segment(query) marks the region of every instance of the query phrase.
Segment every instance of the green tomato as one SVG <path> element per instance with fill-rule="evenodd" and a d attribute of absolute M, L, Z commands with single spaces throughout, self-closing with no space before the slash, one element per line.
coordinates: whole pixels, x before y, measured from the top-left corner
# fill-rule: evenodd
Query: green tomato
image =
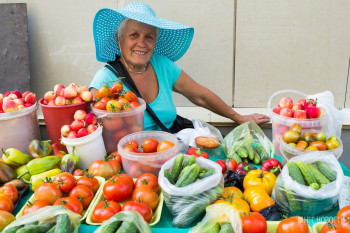
<path fill-rule="evenodd" d="M 296 144 L 294 143 L 289 143 L 287 144 L 293 147 L 296 147 Z"/>
<path fill-rule="evenodd" d="M 337 141 L 338 143 L 338 140 L 336 136 L 332 136 L 328 138 L 327 141 L 334 140 L 332 141 Z"/>
<path fill-rule="evenodd" d="M 318 141 L 326 142 L 326 134 L 323 132 L 319 132 L 319 134 L 318 132 L 315 138 L 317 142 Z"/>

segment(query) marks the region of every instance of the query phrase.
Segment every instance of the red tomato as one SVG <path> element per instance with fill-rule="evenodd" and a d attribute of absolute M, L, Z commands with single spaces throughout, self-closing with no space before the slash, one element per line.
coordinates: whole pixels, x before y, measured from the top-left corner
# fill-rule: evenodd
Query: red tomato
<path fill-rule="evenodd" d="M 175 145 L 174 144 L 174 143 L 171 142 L 166 140 L 164 140 L 160 142 L 159 143 L 156 150 L 158 151 L 156 152 L 159 152 L 167 150 Z"/>
<path fill-rule="evenodd" d="M 136 211 L 142 215 L 145 221 L 149 223 L 151 221 L 152 217 L 152 210 L 149 206 L 144 203 L 142 203 L 134 201 L 128 201 L 123 205 L 121 210 L 124 211 L 128 211 L 132 210 Z"/>
<path fill-rule="evenodd" d="M 111 86 L 110 91 L 111 94 L 118 94 L 118 95 L 122 93 L 123 91 L 123 85 L 121 81 L 119 81 L 115 83 Z"/>
<path fill-rule="evenodd" d="M 137 141 L 135 140 L 131 140 L 127 142 L 126 146 L 130 146 L 128 145 L 134 146 L 137 150 L 139 147 L 139 145 Z"/>
<path fill-rule="evenodd" d="M 198 149 L 193 147 L 189 148 L 187 152 L 185 153 L 189 155 L 194 155 L 196 157 L 202 157 L 208 159 L 209 159 L 209 156 L 207 152 L 203 151 L 199 148 Z"/>
<path fill-rule="evenodd" d="M 137 97 L 136 94 L 130 91 L 127 91 L 123 94 L 121 95 L 128 100 L 130 102 L 134 101 L 139 102 Z"/>
<path fill-rule="evenodd" d="M 142 145 L 143 151 L 143 152 L 148 153 L 149 153 L 157 152 L 157 147 L 159 143 L 157 140 L 152 138 L 147 138 L 149 139 L 145 139 Z"/>
<path fill-rule="evenodd" d="M 69 196 L 70 197 L 64 197 L 57 200 L 53 205 L 53 206 L 57 205 L 61 205 L 74 212 L 78 214 L 82 215 L 83 210 L 83 206 L 79 199 L 78 198 Z"/>
<path fill-rule="evenodd" d="M 120 97 L 116 100 L 120 103 L 121 103 L 122 106 L 125 106 L 123 105 L 130 102 L 125 98 L 121 97 Z"/>
<path fill-rule="evenodd" d="M 106 104 L 100 101 L 96 102 L 95 102 L 93 106 L 95 108 L 101 110 L 106 110 Z"/>
<path fill-rule="evenodd" d="M 110 92 L 110 88 L 106 86 L 103 86 L 99 88 L 96 94 L 95 98 L 98 98 L 99 100 L 103 98 L 104 97 L 109 97 L 111 93 Z"/>
<path fill-rule="evenodd" d="M 4 228 L 12 222 L 15 221 L 15 217 L 10 213 L 6 211 L 0 210 L 0 232 L 2 232 Z"/>
<path fill-rule="evenodd" d="M 107 105 L 108 101 L 112 99 L 108 97 L 104 97 L 99 101 L 102 102 L 106 105 Z"/>
<path fill-rule="evenodd" d="M 16 203 L 18 200 L 18 191 L 16 187 L 12 184 L 6 184 L 0 188 L 0 193 L 2 193 L 9 197 L 12 201 L 14 203 Z"/>
<path fill-rule="evenodd" d="M 119 178 L 122 178 L 127 180 L 129 184 L 133 185 L 131 186 L 134 187 L 134 181 L 132 177 L 127 174 L 119 174 L 115 176 L 112 177 L 115 179 L 115 180 Z"/>
<path fill-rule="evenodd" d="M 83 209 L 86 209 L 90 204 L 94 196 L 94 194 L 92 190 L 88 187 L 83 185 L 76 185 L 71 191 L 69 195 L 70 197 L 74 197 L 78 199 L 82 203 L 83 207 Z"/>
<path fill-rule="evenodd" d="M 122 160 L 121 155 L 117 152 L 119 151 L 115 151 L 113 152 L 109 155 L 107 159 L 108 161 L 111 160 L 116 160 L 121 166 L 122 168 Z"/>
<path fill-rule="evenodd" d="M 321 232 L 322 233 L 349 233 L 350 231 L 350 224 L 349 226 L 348 220 L 344 219 L 335 219 L 330 221 L 329 221 L 322 227 Z"/>
<path fill-rule="evenodd" d="M 148 173 L 142 174 L 144 175 L 139 176 L 135 182 L 135 188 L 142 187 L 142 186 L 146 186 L 151 189 L 155 192 L 158 193 L 160 189 L 158 182 L 158 178 L 154 174 Z"/>
<path fill-rule="evenodd" d="M 84 170 L 78 169 L 76 169 L 75 171 L 74 169 L 73 176 L 83 176 L 88 173 Z"/>
<path fill-rule="evenodd" d="M 98 179 L 96 178 L 91 174 L 87 174 L 87 175 L 82 176 L 79 178 L 78 178 L 76 186 L 77 185 L 83 185 L 91 189 L 93 192 L 95 194 L 100 186 Z"/>
<path fill-rule="evenodd" d="M 349 221 L 350 217 L 350 205 L 349 205 L 347 206 L 346 206 L 340 209 L 337 214 L 337 218 L 347 218 Z"/>
<path fill-rule="evenodd" d="M 129 104 L 131 107 L 133 109 L 140 106 L 140 103 L 138 102 L 133 101 L 129 102 Z"/>
<path fill-rule="evenodd" d="M 306 221 L 302 217 L 298 216 L 294 216 L 283 220 L 280 222 L 277 228 L 277 233 L 296 233 L 294 232 L 303 233 L 308 233 L 309 231 L 308 225 Z"/>
<path fill-rule="evenodd" d="M 157 207 L 159 202 L 157 193 L 155 192 L 151 189 L 145 186 L 140 186 L 142 187 L 135 188 L 133 192 L 131 197 L 131 201 L 138 201 L 146 204 L 153 210 L 155 210 Z"/>
<path fill-rule="evenodd" d="M 134 162 L 129 165 L 128 172 L 127 172 L 131 177 L 136 178 L 142 175 L 143 173 L 142 164 L 139 163 L 134 161 Z"/>
<path fill-rule="evenodd" d="M 108 200 L 112 200 L 117 202 L 121 202 L 126 200 L 130 197 L 132 193 L 133 183 L 130 183 L 126 178 L 118 177 L 113 177 L 106 181 L 103 188 L 103 193 L 106 199 Z"/>
<path fill-rule="evenodd" d="M 59 187 L 62 192 L 69 192 L 76 184 L 76 180 L 74 176 L 70 173 L 68 172 L 64 172 L 59 174 L 54 178 L 54 183 Z"/>
<path fill-rule="evenodd" d="M 91 163 L 87 172 L 95 176 L 100 176 L 106 178 L 104 179 L 108 179 L 114 175 L 120 173 L 121 169 L 120 165 L 117 161 L 113 160 L 106 161 L 102 160 L 95 160 L 95 161 Z"/>
<path fill-rule="evenodd" d="M 14 208 L 13 202 L 12 201 L 9 197 L 4 194 L 0 194 L 0 210 L 6 211 L 10 213 L 12 213 L 12 212 Z"/>
<path fill-rule="evenodd" d="M 99 202 L 95 207 L 92 213 L 92 221 L 95 223 L 101 223 L 106 220 L 107 220 L 114 215 L 120 211 L 121 209 L 120 205 L 116 202 L 112 201 L 106 201 Z"/>
<path fill-rule="evenodd" d="M 216 163 L 220 165 L 222 168 L 222 174 L 225 174 L 227 168 L 226 167 L 226 163 L 222 160 L 217 160 Z"/>
<path fill-rule="evenodd" d="M 240 218 L 242 219 L 242 229 L 243 233 L 266 233 L 267 228 L 267 224 L 265 219 L 264 216 L 257 212 L 253 212 L 248 216 Z"/>
<path fill-rule="evenodd" d="M 57 185 L 58 184 L 50 183 L 42 183 L 35 189 L 34 194 L 36 200 L 44 200 L 50 203 L 51 204 L 53 204 L 55 201 L 63 196 L 62 192 Z"/>
<path fill-rule="evenodd" d="M 42 200 L 36 200 L 32 203 L 28 201 L 28 202 L 23 209 L 22 215 L 28 214 L 41 208 L 46 206 L 50 206 L 50 203 L 46 202 L 48 201 Z"/>

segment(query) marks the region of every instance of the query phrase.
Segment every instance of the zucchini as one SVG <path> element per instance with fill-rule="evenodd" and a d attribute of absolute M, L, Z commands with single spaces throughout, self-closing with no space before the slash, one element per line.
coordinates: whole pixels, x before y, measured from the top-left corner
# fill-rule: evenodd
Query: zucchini
<path fill-rule="evenodd" d="M 190 204 L 183 208 L 181 212 L 173 219 L 172 226 L 175 227 L 183 228 L 187 227 L 201 215 L 206 208 L 210 203 L 210 201 L 208 197 L 204 197 L 200 199 L 197 199 Z"/>
<path fill-rule="evenodd" d="M 287 164 L 288 169 L 290 177 L 294 180 L 300 184 L 305 185 L 305 181 L 304 181 L 303 177 L 299 168 L 294 162 L 290 161 L 288 161 Z"/>
<path fill-rule="evenodd" d="M 166 177 L 170 183 L 174 185 L 175 183 L 175 181 L 173 177 L 170 172 L 169 172 L 166 170 L 164 170 L 164 177 Z"/>
<path fill-rule="evenodd" d="M 206 233 L 219 233 L 220 231 L 220 225 L 217 223 L 215 223 L 215 225 L 213 227 L 206 231 Z"/>
<path fill-rule="evenodd" d="M 38 225 L 29 225 L 25 226 L 15 232 L 18 233 L 45 233 L 51 229 L 56 223 L 57 222 L 49 222 L 44 224 Z"/>
<path fill-rule="evenodd" d="M 60 215 L 55 216 L 57 224 L 54 233 L 69 233 L 74 231 L 74 230 L 69 217 L 67 214 L 60 214 Z"/>
<path fill-rule="evenodd" d="M 254 160 L 255 155 L 253 146 L 251 145 L 253 144 L 249 144 L 244 146 L 247 152 L 248 152 L 248 156 L 250 160 Z"/>
<path fill-rule="evenodd" d="M 307 164 L 307 166 L 314 175 L 315 178 L 319 185 L 322 187 L 326 184 L 330 183 L 330 180 L 319 171 L 315 166 L 311 164 Z"/>
<path fill-rule="evenodd" d="M 237 164 L 241 162 L 242 162 L 242 160 L 240 156 L 235 153 L 230 153 L 232 154 L 227 155 L 227 158 L 230 158 L 235 160 Z"/>
<path fill-rule="evenodd" d="M 171 174 L 174 179 L 174 181 L 178 181 L 177 180 L 181 171 L 181 169 L 184 157 L 184 154 L 180 153 L 175 159 L 173 165 L 171 169 Z"/>
<path fill-rule="evenodd" d="M 265 149 L 261 144 L 257 144 L 256 149 L 258 153 L 260 156 L 262 162 L 269 159 L 269 156 Z"/>
<path fill-rule="evenodd" d="M 318 189 L 319 187 L 315 178 L 312 173 L 309 169 L 305 164 L 303 161 L 297 160 L 299 161 L 295 161 L 295 163 L 299 168 L 305 180 L 307 185 L 315 189 Z"/>
<path fill-rule="evenodd" d="M 107 233 L 116 232 L 122 223 L 121 221 L 115 221 L 110 223 L 106 225 L 105 225 L 101 228 L 100 233 Z"/>
<path fill-rule="evenodd" d="M 242 146 L 237 150 L 237 154 L 242 158 L 248 158 L 248 151 L 244 148 L 246 147 Z"/>
<path fill-rule="evenodd" d="M 336 180 L 337 176 L 337 175 L 336 171 L 332 170 L 327 164 L 321 161 L 316 161 L 316 165 L 320 172 L 324 175 L 332 182 Z"/>
<path fill-rule="evenodd" d="M 175 185 L 177 187 L 183 187 L 188 185 L 194 182 L 196 179 L 200 171 L 200 168 L 198 164 L 196 163 L 189 166 L 184 169 L 183 170 L 179 176 L 179 177 Z"/>
<path fill-rule="evenodd" d="M 137 228 L 135 224 L 133 222 L 129 221 L 123 221 L 120 227 L 119 228 L 116 232 L 117 233 L 136 233 L 138 229 Z M 107 233 L 107 231 L 105 232 Z M 111 232 L 110 230 L 109 232 Z"/>
<path fill-rule="evenodd" d="M 234 231 L 232 227 L 231 223 L 227 222 L 223 224 L 222 223 L 219 233 L 234 233 Z"/>
<path fill-rule="evenodd" d="M 202 179 L 210 176 L 214 174 L 215 173 L 215 169 L 210 169 L 210 170 L 204 173 L 199 174 L 199 178 Z"/>

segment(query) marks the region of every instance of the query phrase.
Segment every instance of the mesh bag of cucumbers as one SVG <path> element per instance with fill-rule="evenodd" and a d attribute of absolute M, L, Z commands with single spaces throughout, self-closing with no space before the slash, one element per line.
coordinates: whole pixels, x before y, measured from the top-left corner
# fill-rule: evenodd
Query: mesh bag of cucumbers
<path fill-rule="evenodd" d="M 220 165 L 210 160 L 201 157 L 197 158 L 192 155 L 180 154 L 169 160 L 163 165 L 159 174 L 158 182 L 163 191 L 165 202 L 174 218 L 172 223 L 173 227 L 183 228 L 187 227 L 199 217 L 204 212 L 206 207 L 217 200 L 221 195 L 223 191 L 223 187 L 224 183 Z"/>
<path fill-rule="evenodd" d="M 289 160 L 276 180 L 273 192 L 273 197 L 279 206 L 282 213 L 288 215 L 313 216 L 328 211 L 337 205 L 339 193 L 344 179 L 344 175 L 341 167 L 339 163 L 332 153 L 322 153 L 315 151 L 306 154 L 294 157 L 290 160 Z"/>
<path fill-rule="evenodd" d="M 138 212 L 134 211 L 121 211 L 116 214 L 109 219 L 103 222 L 103 223 L 99 228 L 98 227 L 94 233 L 151 233 L 151 229 L 147 222 L 144 219 Z"/>
<path fill-rule="evenodd" d="M 238 126 L 234 129 L 224 138 L 222 147 L 227 157 L 235 159 L 237 163 L 242 162 L 260 164 L 266 160 L 273 157 L 274 153 L 274 147 L 269 139 L 260 128 L 254 121 L 249 121 Z"/>
<path fill-rule="evenodd" d="M 47 206 L 28 214 L 21 217 L 10 224 L 3 230 L 3 233 L 32 233 L 36 232 L 57 233 L 57 232 L 64 233 L 77 233 L 80 225 L 80 220 L 81 216 L 67 209 L 63 206 Z"/>

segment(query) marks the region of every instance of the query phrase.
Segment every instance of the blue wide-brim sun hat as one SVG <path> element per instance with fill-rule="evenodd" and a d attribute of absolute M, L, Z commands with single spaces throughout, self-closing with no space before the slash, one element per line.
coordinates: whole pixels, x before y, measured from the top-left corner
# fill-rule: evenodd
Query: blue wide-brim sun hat
<path fill-rule="evenodd" d="M 97 61 L 104 62 L 114 61 L 117 53 L 120 57 L 120 51 L 117 44 L 115 36 L 118 27 L 120 23 L 125 17 L 159 28 L 159 36 L 154 49 L 154 53 L 168 57 L 170 60 L 175 61 L 181 58 L 186 52 L 190 45 L 193 38 L 194 30 L 193 28 L 182 24 L 156 17 L 155 12 L 145 3 L 135 2 L 126 5 L 123 9 L 117 10 L 106 8 L 98 11 L 95 16 L 93 24 L 93 30 L 96 52 Z"/>

